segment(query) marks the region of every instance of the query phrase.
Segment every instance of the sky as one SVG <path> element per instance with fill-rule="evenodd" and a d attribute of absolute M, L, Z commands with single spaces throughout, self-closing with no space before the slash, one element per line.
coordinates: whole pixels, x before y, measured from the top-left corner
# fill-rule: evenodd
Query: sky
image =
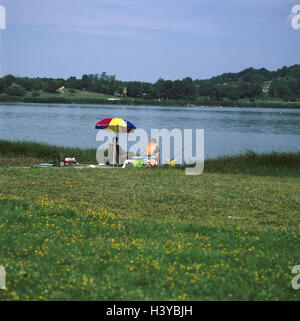
<path fill-rule="evenodd" d="M 7 30 L 0 30 L 0 71 L 2 75 L 10 73 L 16 76 L 67 78 L 71 76 L 80 77 L 84 74 L 107 72 L 114 75 L 121 80 L 133 80 L 154 82 L 159 78 L 175 80 L 190 76 L 194 79 L 206 79 L 227 72 L 237 72 L 249 67 L 260 68 L 264 67 L 271 70 L 300 63 L 300 30 L 294 30 L 291 25 L 291 13 L 293 5 L 300 4 L 300 0 L 140 0 L 0 0 L 0 4 L 6 8 Z"/>

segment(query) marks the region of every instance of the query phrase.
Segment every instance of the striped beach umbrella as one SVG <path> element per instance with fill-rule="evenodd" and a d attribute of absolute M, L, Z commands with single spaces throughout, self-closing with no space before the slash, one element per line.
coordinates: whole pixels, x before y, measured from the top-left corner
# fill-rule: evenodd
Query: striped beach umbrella
<path fill-rule="evenodd" d="M 137 128 L 130 122 L 124 119 L 120 118 L 107 118 L 102 120 L 97 123 L 95 128 L 98 129 L 103 129 L 110 130 L 117 133 L 129 133 L 133 131 Z"/>
<path fill-rule="evenodd" d="M 124 119 L 120 118 L 107 118 L 102 120 L 97 123 L 95 128 L 97 129 L 108 130 L 112 131 L 116 133 L 128 133 L 133 132 L 136 127 L 130 122 Z M 114 140 L 113 157 L 113 165 L 114 167 L 115 159 L 116 141 Z"/>

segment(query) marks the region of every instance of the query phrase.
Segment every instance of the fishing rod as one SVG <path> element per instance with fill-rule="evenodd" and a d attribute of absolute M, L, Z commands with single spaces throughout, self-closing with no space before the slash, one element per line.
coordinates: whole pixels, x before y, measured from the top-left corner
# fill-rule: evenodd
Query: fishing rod
<path fill-rule="evenodd" d="M 173 162 L 178 155 L 183 153 L 187 150 L 188 150 L 193 146 L 189 146 L 186 148 L 184 148 L 178 153 L 169 160 L 169 163 Z"/>

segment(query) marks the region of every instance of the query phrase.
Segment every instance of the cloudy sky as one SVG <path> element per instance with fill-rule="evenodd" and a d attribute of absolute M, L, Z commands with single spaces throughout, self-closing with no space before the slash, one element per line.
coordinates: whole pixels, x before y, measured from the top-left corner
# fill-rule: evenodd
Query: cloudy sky
<path fill-rule="evenodd" d="M 104 70 L 122 80 L 139 80 L 155 82 L 159 77 L 172 80 L 189 76 L 195 79 L 203 79 L 226 72 L 236 72 L 248 67 L 276 69 L 285 65 L 300 64 L 300 30 L 294 30 L 291 26 L 291 10 L 300 0 L 140 0 L 0 0 L 0 4 L 5 6 L 7 11 L 7 30 L 0 30 L 0 35 L 2 74 L 11 73 L 18 76 L 63 77 L 75 76 L 80 77 L 85 73 L 100 73 Z"/>

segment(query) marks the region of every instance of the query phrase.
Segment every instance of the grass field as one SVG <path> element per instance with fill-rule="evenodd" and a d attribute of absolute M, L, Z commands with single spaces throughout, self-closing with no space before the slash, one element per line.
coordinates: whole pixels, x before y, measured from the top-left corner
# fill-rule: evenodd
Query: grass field
<path fill-rule="evenodd" d="M 7 290 L 0 291 L 0 300 L 300 300 L 300 291 L 292 289 L 291 280 L 294 276 L 291 272 L 292 266 L 300 264 L 299 240 L 300 232 L 300 154 L 247 155 L 206 161 L 203 176 L 186 176 L 183 168 L 129 169 L 19 168 L 41 160 L 48 161 L 67 151 L 58 147 L 28 143 L 23 145 L 23 151 L 17 143 L 0 141 L 0 264 L 5 266 L 7 274 Z M 93 162 L 92 151 L 66 150 L 76 152 L 78 162 Z"/>
<path fill-rule="evenodd" d="M 66 88 L 65 87 L 64 94 L 54 93 L 49 93 L 41 91 L 39 91 L 39 97 L 42 98 L 62 97 L 69 99 L 87 98 L 96 99 L 102 98 L 103 99 L 109 99 L 113 98 L 114 99 L 118 98 L 121 99 L 120 97 L 112 96 L 114 95 L 109 95 L 93 92 L 86 91 L 80 90 L 74 90 L 74 93 L 70 93 L 68 89 Z M 25 97 L 32 97 L 32 92 L 27 92 Z"/>

